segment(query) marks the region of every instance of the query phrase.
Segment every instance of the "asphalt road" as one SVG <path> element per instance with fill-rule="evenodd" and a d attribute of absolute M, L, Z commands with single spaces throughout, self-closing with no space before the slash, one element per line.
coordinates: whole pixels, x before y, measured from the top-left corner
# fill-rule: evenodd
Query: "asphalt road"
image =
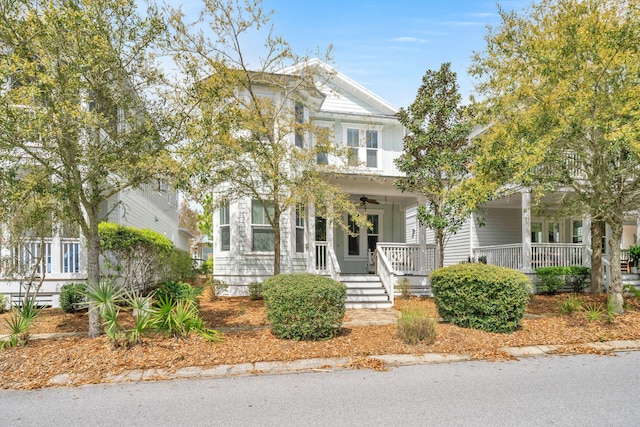
<path fill-rule="evenodd" d="M 343 371 L 233 377 L 217 379 L 184 380 L 87 386 L 76 388 L 54 388 L 28 392 L 0 390 L 0 426 L 222 426 L 265 425 L 271 426 L 306 425 L 341 426 L 368 425 L 465 426 L 640 426 L 640 351 L 609 356 L 542 357 L 502 363 L 467 362 L 399 367 L 389 372 L 359 371 Z"/>

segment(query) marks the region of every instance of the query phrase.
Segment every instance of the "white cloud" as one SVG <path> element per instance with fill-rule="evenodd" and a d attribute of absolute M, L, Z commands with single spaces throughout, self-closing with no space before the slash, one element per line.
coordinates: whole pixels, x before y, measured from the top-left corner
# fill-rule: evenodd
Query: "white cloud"
<path fill-rule="evenodd" d="M 394 42 L 407 43 L 416 43 L 421 44 L 429 42 L 427 41 L 429 40 L 413 37 L 397 37 L 390 40 Z"/>

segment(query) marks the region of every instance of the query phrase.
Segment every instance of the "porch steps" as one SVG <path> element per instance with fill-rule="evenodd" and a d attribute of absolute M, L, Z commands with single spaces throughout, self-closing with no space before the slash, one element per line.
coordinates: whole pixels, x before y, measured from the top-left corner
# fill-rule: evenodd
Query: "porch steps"
<path fill-rule="evenodd" d="M 346 308 L 388 308 L 392 306 L 391 302 L 387 293 L 378 276 L 369 274 L 371 275 L 342 275 L 340 281 L 347 286 L 347 297 Z"/>
<path fill-rule="evenodd" d="M 622 277 L 623 286 L 625 285 L 629 285 L 633 286 L 637 289 L 640 290 L 640 274 L 636 274 L 624 273 L 623 272 Z"/>

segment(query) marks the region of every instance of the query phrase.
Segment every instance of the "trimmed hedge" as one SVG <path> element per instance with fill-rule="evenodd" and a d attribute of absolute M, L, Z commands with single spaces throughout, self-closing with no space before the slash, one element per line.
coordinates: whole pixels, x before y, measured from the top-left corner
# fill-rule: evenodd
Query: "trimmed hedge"
<path fill-rule="evenodd" d="M 292 273 L 275 276 L 266 280 L 262 284 L 262 288 L 267 318 L 271 324 L 273 332 L 278 338 L 300 340 L 317 340 L 331 338 L 340 330 L 344 316 L 347 294 L 345 285 L 326 277 L 305 273 Z"/>
<path fill-rule="evenodd" d="M 502 267 L 477 263 L 466 263 L 438 269 L 433 271 L 430 276 L 431 284 L 439 314 L 444 320 L 463 327 L 503 333 L 512 332 L 519 328 L 519 323 L 524 314 L 531 290 L 530 280 L 523 274 L 514 270 Z"/>
<path fill-rule="evenodd" d="M 85 304 L 87 300 L 85 296 L 87 289 L 87 283 L 68 283 L 61 286 L 59 298 L 61 309 L 66 313 L 71 313 L 83 310 L 86 306 Z"/>
<path fill-rule="evenodd" d="M 580 292 L 586 287 L 589 282 L 591 274 L 591 268 L 580 266 L 560 267 L 556 266 L 554 267 L 540 267 L 535 269 L 538 280 L 536 284 L 536 291 L 543 293 L 555 293 L 561 288 L 566 285 L 571 286 L 573 292 Z"/>

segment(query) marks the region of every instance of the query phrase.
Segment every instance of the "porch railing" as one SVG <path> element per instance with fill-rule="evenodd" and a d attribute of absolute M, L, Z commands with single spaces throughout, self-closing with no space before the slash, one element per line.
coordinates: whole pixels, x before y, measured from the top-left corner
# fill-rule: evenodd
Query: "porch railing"
<path fill-rule="evenodd" d="M 315 241 L 315 269 L 318 274 L 329 274 L 334 280 L 338 280 L 341 272 L 341 269 L 339 265 L 333 248 L 328 245 L 327 242 L 321 241 Z"/>
<path fill-rule="evenodd" d="M 531 245 L 531 258 L 530 263 L 532 270 L 539 267 L 556 266 L 565 266 L 582 265 L 585 258 L 585 247 L 583 244 L 563 243 L 551 243 L 547 244 L 539 243 L 535 243 Z M 520 242 L 515 244 L 499 245 L 473 248 L 474 257 L 476 261 L 486 262 L 486 263 L 510 268 L 519 270 L 524 269 L 523 246 Z"/>
<path fill-rule="evenodd" d="M 26 242 L 9 250 L 3 261 L 4 270 L 0 270 L 0 277 L 25 278 L 35 271 L 37 276 L 46 275 L 51 275 L 55 276 L 81 273 L 81 250 L 80 240 L 76 238 L 70 239 L 47 238 L 43 241 L 34 241 Z"/>
<path fill-rule="evenodd" d="M 394 302 L 394 297 L 395 289 L 394 291 L 395 281 L 393 274 L 394 272 L 391 264 L 384 251 L 380 249 L 380 244 L 378 244 L 378 248 L 375 252 L 376 268 L 376 273 L 378 276 L 386 291 L 390 301 L 393 306 Z"/>
<path fill-rule="evenodd" d="M 397 274 L 414 275 L 425 275 L 436 267 L 436 245 L 427 245 L 426 249 L 423 253 L 421 246 L 417 244 L 389 243 L 377 243 L 377 250 L 383 253 L 388 261 L 391 271 Z"/>
<path fill-rule="evenodd" d="M 583 254 L 584 248 L 584 244 L 545 244 L 537 243 L 532 245 L 532 257 L 531 264 L 533 268 L 552 266 L 567 266 L 582 265 L 584 257 Z"/>
<path fill-rule="evenodd" d="M 327 273 L 327 242 L 323 242 L 317 241 L 315 244 L 315 263 L 316 271 L 320 273 Z"/>
<path fill-rule="evenodd" d="M 474 249 L 474 257 L 476 261 L 483 262 L 491 265 L 495 265 L 519 270 L 523 268 L 522 244 L 518 243 L 517 244 L 497 245 L 491 246 L 479 247 Z"/>

